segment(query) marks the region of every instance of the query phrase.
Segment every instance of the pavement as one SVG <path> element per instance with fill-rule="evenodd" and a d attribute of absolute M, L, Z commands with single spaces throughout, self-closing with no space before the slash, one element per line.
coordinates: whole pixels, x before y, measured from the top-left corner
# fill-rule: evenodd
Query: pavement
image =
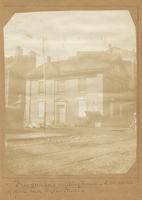
<path fill-rule="evenodd" d="M 6 139 L 7 143 L 6 148 L 6 157 L 7 169 L 12 173 L 19 175 L 82 175 L 103 174 L 122 173 L 126 173 L 131 167 L 135 161 L 136 157 L 136 135 L 134 129 L 121 129 L 103 128 L 101 129 L 93 129 L 89 131 L 73 131 L 67 134 L 66 135 L 66 131 L 42 132 L 33 132 L 17 134 L 6 134 Z"/>

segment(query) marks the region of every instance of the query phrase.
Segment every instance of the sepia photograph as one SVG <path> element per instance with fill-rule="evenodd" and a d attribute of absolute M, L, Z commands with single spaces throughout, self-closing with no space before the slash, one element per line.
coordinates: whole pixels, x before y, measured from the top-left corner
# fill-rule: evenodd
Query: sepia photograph
<path fill-rule="evenodd" d="M 4 50 L 5 72 L 5 105 L 6 115 L 5 124 L 6 128 L 5 139 L 5 165 L 8 172 L 15 175 L 23 175 L 27 176 L 32 175 L 40 176 L 57 175 L 91 175 L 126 174 L 132 168 L 136 161 L 137 137 L 137 112 L 136 107 L 137 95 L 136 97 L 137 89 L 136 29 L 132 18 L 130 12 L 126 10 L 101 10 L 85 11 L 47 11 L 35 12 L 15 13 L 4 27 Z"/>

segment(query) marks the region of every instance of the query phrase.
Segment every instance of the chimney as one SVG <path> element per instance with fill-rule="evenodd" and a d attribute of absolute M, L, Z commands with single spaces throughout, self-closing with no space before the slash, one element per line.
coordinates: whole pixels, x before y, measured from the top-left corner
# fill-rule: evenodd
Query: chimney
<path fill-rule="evenodd" d="M 34 51 L 30 51 L 29 54 L 32 64 L 35 69 L 36 66 L 36 53 Z"/>
<path fill-rule="evenodd" d="M 108 43 L 110 53 L 112 53 L 112 46 L 110 42 L 109 45 Z"/>
<path fill-rule="evenodd" d="M 23 48 L 19 46 L 17 46 L 15 50 L 15 56 L 16 58 L 20 58 L 23 57 Z"/>
<path fill-rule="evenodd" d="M 50 64 L 51 62 L 51 57 L 49 56 L 47 56 L 47 64 Z"/>

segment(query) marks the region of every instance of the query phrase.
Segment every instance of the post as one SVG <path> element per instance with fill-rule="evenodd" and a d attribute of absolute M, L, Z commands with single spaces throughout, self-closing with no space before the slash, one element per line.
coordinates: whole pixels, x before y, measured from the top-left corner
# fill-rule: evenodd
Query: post
<path fill-rule="evenodd" d="M 31 123 L 31 109 L 32 101 L 31 103 L 32 94 L 31 96 L 32 87 L 32 83 L 30 79 L 30 83 L 29 81 L 30 85 L 29 98 L 29 123 Z"/>
<path fill-rule="evenodd" d="M 44 118 L 43 122 L 44 126 L 44 129 L 46 129 L 46 106 L 47 102 L 45 101 L 47 101 L 46 96 L 47 96 L 46 91 L 46 57 L 45 52 L 46 54 L 45 49 L 46 51 L 45 46 L 45 42 L 46 42 L 44 37 L 43 35 L 42 42 L 42 47 L 43 53 L 42 51 L 43 55 L 43 74 L 44 88 Z"/>

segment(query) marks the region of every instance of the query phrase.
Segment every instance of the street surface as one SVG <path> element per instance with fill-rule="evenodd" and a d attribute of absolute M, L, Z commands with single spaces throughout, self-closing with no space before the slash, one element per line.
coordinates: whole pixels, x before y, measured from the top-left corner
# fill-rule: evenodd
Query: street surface
<path fill-rule="evenodd" d="M 49 131 L 45 133 L 37 132 L 33 132 L 18 134 L 6 134 L 6 155 L 7 169 L 11 172 L 18 175 L 83 175 L 104 174 L 125 173 L 131 168 L 135 161 L 136 157 L 136 135 L 134 130 L 130 129 L 121 129 L 117 130 L 109 129 L 92 129 L 92 131 L 84 132 L 72 132 L 67 134 L 63 131 L 51 133 Z"/>

